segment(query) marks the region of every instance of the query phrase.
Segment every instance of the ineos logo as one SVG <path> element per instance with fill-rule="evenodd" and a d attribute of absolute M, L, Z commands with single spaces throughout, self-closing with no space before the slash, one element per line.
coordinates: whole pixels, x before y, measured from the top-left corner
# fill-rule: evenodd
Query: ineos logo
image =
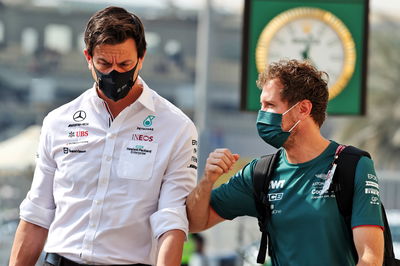
<path fill-rule="evenodd" d="M 76 112 L 75 113 L 73 116 L 74 121 L 79 122 L 83 121 L 84 119 L 85 121 L 86 115 L 85 111 L 80 110 Z"/>

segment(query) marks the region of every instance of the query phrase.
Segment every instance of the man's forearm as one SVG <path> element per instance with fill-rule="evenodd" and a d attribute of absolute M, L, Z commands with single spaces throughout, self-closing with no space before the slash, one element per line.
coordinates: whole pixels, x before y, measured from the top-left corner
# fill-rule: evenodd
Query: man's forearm
<path fill-rule="evenodd" d="M 10 259 L 9 266 L 34 266 L 42 250 L 46 240 L 48 232 L 48 230 L 44 228 L 25 221 L 21 220 L 18 227 L 16 232 L 12 249 Z"/>
<path fill-rule="evenodd" d="M 162 235 L 159 240 L 158 249 L 157 262 L 157 266 L 176 266 L 181 264 L 183 245 L 185 238 L 185 233 L 180 230 L 170 230 Z"/>
<path fill-rule="evenodd" d="M 198 185 L 188 196 L 186 202 L 187 214 L 189 222 L 189 232 L 198 232 L 203 230 L 207 228 L 208 221 L 210 209 L 209 205 L 211 192 L 213 187 L 213 183 L 209 182 L 204 178 L 202 178 Z"/>
<path fill-rule="evenodd" d="M 210 198 L 212 189 L 215 182 L 222 174 L 227 173 L 231 170 L 233 165 L 239 158 L 239 154 L 233 154 L 227 149 L 217 149 L 210 154 L 206 162 L 204 177 L 200 181 L 200 182 L 196 187 L 189 195 L 186 200 L 187 214 L 189 222 L 189 228 L 190 232 L 198 232 L 208 228 L 224 220 L 224 219 L 214 212 L 210 212 Z"/>
<path fill-rule="evenodd" d="M 382 228 L 374 226 L 361 226 L 353 229 L 353 235 L 354 241 L 358 255 L 359 260 L 358 261 L 357 266 L 375 266 L 382 265 L 383 261 L 384 251 L 384 239 L 383 232 Z"/>

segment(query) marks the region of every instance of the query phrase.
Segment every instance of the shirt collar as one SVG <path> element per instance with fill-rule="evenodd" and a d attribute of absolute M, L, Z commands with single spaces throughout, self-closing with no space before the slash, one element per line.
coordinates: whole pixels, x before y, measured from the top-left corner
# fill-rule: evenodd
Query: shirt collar
<path fill-rule="evenodd" d="M 143 90 L 141 94 L 137 100 L 139 102 L 146 108 L 153 112 L 155 112 L 154 101 L 152 95 L 151 90 L 145 82 L 140 76 L 139 78 L 143 85 Z"/>

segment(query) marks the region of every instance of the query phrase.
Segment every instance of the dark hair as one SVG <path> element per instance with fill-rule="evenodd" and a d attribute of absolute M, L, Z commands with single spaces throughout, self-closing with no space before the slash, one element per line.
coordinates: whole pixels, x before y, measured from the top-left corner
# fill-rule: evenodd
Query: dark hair
<path fill-rule="evenodd" d="M 326 111 L 329 95 L 327 83 L 328 75 L 327 73 L 316 69 L 309 61 L 288 60 L 281 60 L 281 61 L 270 64 L 263 72 L 258 75 L 257 86 L 261 89 L 270 80 L 278 78 L 284 87 L 281 91 L 281 98 L 291 106 L 300 101 L 306 99 L 312 102 L 312 106 L 311 115 L 315 122 L 321 127 L 326 117 Z"/>
<path fill-rule="evenodd" d="M 130 38 L 134 39 L 137 47 L 138 58 L 143 58 L 146 50 L 146 44 L 143 24 L 138 17 L 122 8 L 111 6 L 97 12 L 92 16 L 88 22 L 85 30 L 84 39 L 86 46 L 86 48 L 90 56 L 93 56 L 93 50 L 95 46 L 103 44 L 120 44 Z"/>

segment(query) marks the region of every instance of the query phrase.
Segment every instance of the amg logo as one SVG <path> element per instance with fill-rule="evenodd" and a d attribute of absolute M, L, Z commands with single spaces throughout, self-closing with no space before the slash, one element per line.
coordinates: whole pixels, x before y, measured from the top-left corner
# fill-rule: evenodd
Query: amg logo
<path fill-rule="evenodd" d="M 271 180 L 269 188 L 272 189 L 274 189 L 283 188 L 285 181 L 286 180 Z"/>
<path fill-rule="evenodd" d="M 76 123 L 72 124 L 69 124 L 68 127 L 73 127 L 82 126 L 86 126 L 90 124 L 88 123 Z"/>

